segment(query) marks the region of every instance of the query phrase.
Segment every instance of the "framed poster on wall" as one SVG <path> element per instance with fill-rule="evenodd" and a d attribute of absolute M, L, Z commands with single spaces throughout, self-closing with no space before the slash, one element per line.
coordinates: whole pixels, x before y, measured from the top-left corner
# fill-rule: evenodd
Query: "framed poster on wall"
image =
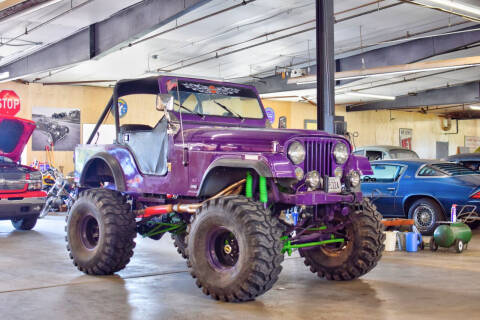
<path fill-rule="evenodd" d="M 33 106 L 32 111 L 32 120 L 36 122 L 36 128 L 32 136 L 32 147 L 33 151 L 44 151 L 45 147 L 53 145 L 55 151 L 73 151 L 78 144 L 80 144 L 80 109 L 44 107 Z"/>
<path fill-rule="evenodd" d="M 405 148 L 411 150 L 412 148 L 412 144 L 413 130 L 408 128 L 400 128 L 399 131 L 399 145 L 403 148 Z"/>
<path fill-rule="evenodd" d="M 465 141 L 464 146 L 469 149 L 470 152 L 473 152 L 480 147 L 480 137 L 476 136 L 465 136 Z"/>

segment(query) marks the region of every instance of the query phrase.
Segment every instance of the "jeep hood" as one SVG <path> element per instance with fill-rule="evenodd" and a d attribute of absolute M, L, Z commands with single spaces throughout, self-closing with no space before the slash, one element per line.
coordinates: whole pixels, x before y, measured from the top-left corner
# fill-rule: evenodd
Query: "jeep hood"
<path fill-rule="evenodd" d="M 33 121 L 0 114 L 0 155 L 8 158 L 15 162 L 17 162 L 20 158 L 25 146 L 26 145 L 36 126 Z"/>
<path fill-rule="evenodd" d="M 235 151 L 258 152 L 272 151 L 272 142 L 276 141 L 282 146 L 289 140 L 295 137 L 313 136 L 320 137 L 332 137 L 330 134 L 320 131 L 285 129 L 249 128 L 227 127 L 199 127 L 195 128 L 189 128 L 184 131 L 186 142 L 192 145 L 193 149 L 205 149 L 222 151 Z M 343 137 L 338 136 L 332 136 L 340 139 L 343 139 Z"/>

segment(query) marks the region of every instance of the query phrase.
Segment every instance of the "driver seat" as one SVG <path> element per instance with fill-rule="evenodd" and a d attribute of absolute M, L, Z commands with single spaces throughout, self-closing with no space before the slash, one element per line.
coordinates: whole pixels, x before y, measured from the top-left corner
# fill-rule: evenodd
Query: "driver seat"
<path fill-rule="evenodd" d="M 156 175 L 167 175 L 167 169 L 168 138 L 167 129 L 167 121 L 164 116 L 157 124 L 154 128 L 152 128 L 145 126 L 124 126 L 121 131 L 123 139 L 123 143 L 129 147 L 133 153 L 141 172 L 145 174 Z"/>

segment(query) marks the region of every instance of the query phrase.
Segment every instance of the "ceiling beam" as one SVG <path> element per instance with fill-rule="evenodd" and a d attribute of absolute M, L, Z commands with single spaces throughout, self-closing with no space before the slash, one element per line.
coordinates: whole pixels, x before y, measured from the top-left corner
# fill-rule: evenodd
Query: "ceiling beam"
<path fill-rule="evenodd" d="M 350 79 L 358 79 L 375 76 L 398 75 L 412 73 L 431 71 L 451 69 L 457 69 L 476 66 L 480 65 L 480 56 L 474 56 L 470 57 L 465 57 L 441 60 L 432 60 L 413 63 L 408 64 L 378 67 L 368 69 L 364 69 L 345 71 L 335 73 L 335 80 Z M 286 83 L 294 83 L 316 81 L 316 75 L 308 76 L 290 79 Z"/>
<path fill-rule="evenodd" d="M 406 109 L 418 107 L 433 106 L 457 104 L 468 104 L 480 102 L 480 82 L 476 81 L 459 85 L 442 88 L 438 88 L 424 91 L 413 95 L 398 96 L 394 101 L 384 101 L 374 102 L 358 105 L 347 106 L 347 112 L 391 109 Z"/>
<path fill-rule="evenodd" d="M 480 42 L 480 24 L 475 27 L 464 29 L 437 36 L 427 36 L 412 40 L 394 44 L 355 55 L 347 57 L 336 59 L 336 72 L 346 72 L 352 70 L 368 69 L 396 65 L 408 64 L 424 60 L 439 55 L 461 49 Z M 279 75 L 264 78 L 254 81 L 251 84 L 255 85 L 260 93 L 270 93 L 295 90 L 310 89 L 317 87 L 315 83 L 298 85 L 296 84 L 301 78 L 290 78 L 290 83 Z M 312 75 L 304 80 L 316 81 L 316 75 Z M 316 70 L 316 66 L 310 66 L 310 70 Z"/>
<path fill-rule="evenodd" d="M 96 23 L 70 36 L 15 61 L 0 67 L 0 73 L 9 72 L 9 78 L 2 81 L 17 79 L 32 74 L 53 70 L 62 67 L 71 65 L 105 55 L 115 50 L 133 40 L 139 38 L 194 9 L 210 1 L 211 0 L 144 0 L 116 13 L 103 21 Z"/>
<path fill-rule="evenodd" d="M 382 48 L 372 50 L 352 56 L 343 58 L 338 61 L 337 72 L 360 69 L 367 69 L 385 66 L 405 64 L 419 61 L 442 54 L 444 54 L 480 42 L 480 32 L 479 25 L 474 27 L 452 32 L 437 36 L 429 36 L 392 45 Z"/>

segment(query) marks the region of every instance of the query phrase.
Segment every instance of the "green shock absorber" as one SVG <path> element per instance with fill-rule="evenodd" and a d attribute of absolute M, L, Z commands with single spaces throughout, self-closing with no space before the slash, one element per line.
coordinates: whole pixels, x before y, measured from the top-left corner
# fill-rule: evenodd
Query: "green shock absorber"
<path fill-rule="evenodd" d="M 268 197 L 267 184 L 266 178 L 262 176 L 260 176 L 259 179 L 259 186 L 260 198 L 260 202 L 265 203 L 269 202 L 268 201 Z"/>
<path fill-rule="evenodd" d="M 247 173 L 245 185 L 245 196 L 248 198 L 252 198 L 253 196 L 253 178 L 249 171 Z"/>

